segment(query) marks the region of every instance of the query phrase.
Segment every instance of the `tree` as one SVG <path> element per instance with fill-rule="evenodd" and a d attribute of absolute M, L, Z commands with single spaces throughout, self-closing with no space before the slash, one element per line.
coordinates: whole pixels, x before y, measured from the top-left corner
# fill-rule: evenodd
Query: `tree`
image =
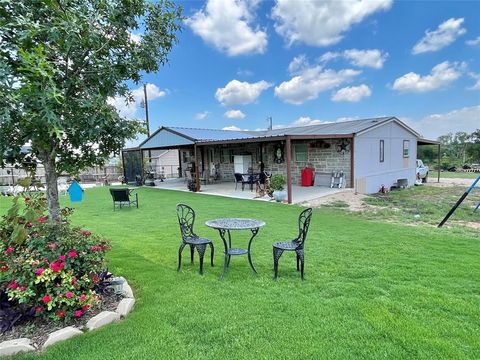
<path fill-rule="evenodd" d="M 470 137 L 471 141 L 471 143 L 467 150 L 467 153 L 473 163 L 478 164 L 480 164 L 480 129 L 478 129 L 472 133 Z"/>
<path fill-rule="evenodd" d="M 151 3 L 146 0 L 41 0 L 19 1 L 0 0 L 0 151 L 1 156 L 0 165 L 25 162 L 26 154 L 20 150 L 25 143 L 31 146 L 30 156 L 39 159 L 45 167 L 48 204 L 50 219 L 60 221 L 57 182 L 59 172 L 76 173 L 86 167 L 102 164 L 110 155 L 123 147 L 126 139 L 134 138 L 141 129 L 140 122 L 122 118 L 108 100 L 116 96 L 124 96 L 127 102 L 133 101 L 127 82 L 139 83 L 143 72 L 155 72 L 168 61 L 167 57 L 177 40 L 176 33 L 181 30 L 182 8 L 167 0 L 160 0 L 156 3 Z M 141 37 L 132 35 L 132 31 L 142 31 Z"/>

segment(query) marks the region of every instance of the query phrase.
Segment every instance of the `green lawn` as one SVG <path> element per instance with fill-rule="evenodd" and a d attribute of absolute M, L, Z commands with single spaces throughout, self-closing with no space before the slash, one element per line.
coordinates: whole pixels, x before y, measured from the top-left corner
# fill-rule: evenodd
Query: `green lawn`
<path fill-rule="evenodd" d="M 104 235 L 114 243 L 110 255 L 110 270 L 129 279 L 137 298 L 136 308 L 126 320 L 59 344 L 38 355 L 23 355 L 22 359 L 332 359 L 401 359 L 480 358 L 480 285 L 479 238 L 455 233 L 451 230 L 397 225 L 371 221 L 330 209 L 315 210 L 306 244 L 306 280 L 302 283 L 296 270 L 293 254 L 285 253 L 280 262 L 280 279 L 272 281 L 272 242 L 295 235 L 296 219 L 301 209 L 295 206 L 144 188 L 139 189 L 140 208 L 113 212 L 107 188 L 86 190 L 84 202 L 75 206 L 74 223 Z M 224 282 L 219 281 L 222 263 L 222 246 L 218 234 L 203 225 L 205 220 L 225 216 L 255 217 L 266 221 L 267 226 L 261 230 L 253 245 L 253 258 L 259 274 L 254 276 L 245 257 L 233 258 Z M 177 202 L 186 202 L 197 210 L 197 233 L 214 239 L 216 247 L 215 267 L 206 266 L 204 276 L 198 275 L 198 259 L 192 267 L 186 260 L 181 272 L 176 271 L 179 234 L 174 209 Z M 246 245 L 248 233 L 234 233 L 234 243 Z M 1 197 L 0 205 L 4 211 L 7 201 Z"/>
<path fill-rule="evenodd" d="M 440 174 L 441 178 L 451 178 L 472 179 L 476 179 L 479 175 L 480 177 L 480 173 L 464 172 L 441 172 Z M 432 171 L 429 175 L 429 181 L 434 181 L 437 177 L 437 173 Z"/>

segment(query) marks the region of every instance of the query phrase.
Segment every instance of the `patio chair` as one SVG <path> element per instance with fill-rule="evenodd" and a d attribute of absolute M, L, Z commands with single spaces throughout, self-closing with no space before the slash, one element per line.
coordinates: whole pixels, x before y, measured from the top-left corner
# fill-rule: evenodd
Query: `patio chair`
<path fill-rule="evenodd" d="M 207 245 L 209 245 L 211 249 L 211 266 L 214 266 L 213 260 L 214 258 L 214 247 L 213 242 L 209 239 L 200 237 L 194 233 L 195 212 L 192 208 L 185 204 L 177 204 L 176 209 L 182 240 L 178 252 L 178 266 L 177 271 L 179 271 L 181 267 L 182 252 L 186 245 L 190 246 L 191 262 L 193 265 L 194 257 L 194 250 L 197 249 L 200 260 L 200 274 L 203 274 L 203 261 Z"/>
<path fill-rule="evenodd" d="M 313 209 L 309 208 L 301 212 L 300 216 L 298 221 L 299 231 L 297 238 L 291 241 L 285 241 L 277 242 L 273 244 L 274 272 L 274 279 L 277 279 L 278 273 L 278 263 L 280 258 L 284 251 L 295 251 L 296 255 L 297 267 L 297 271 L 301 271 L 301 279 L 304 280 L 304 245 L 307 235 L 312 214 L 312 210 Z"/>
<path fill-rule="evenodd" d="M 135 205 L 138 209 L 138 195 L 139 194 L 135 193 L 135 200 L 131 200 L 130 195 L 132 195 L 129 188 L 110 188 L 110 193 L 112 197 L 113 203 L 113 210 L 115 211 L 116 207 L 122 208 L 122 206 L 128 205 L 130 208 L 132 204 Z"/>

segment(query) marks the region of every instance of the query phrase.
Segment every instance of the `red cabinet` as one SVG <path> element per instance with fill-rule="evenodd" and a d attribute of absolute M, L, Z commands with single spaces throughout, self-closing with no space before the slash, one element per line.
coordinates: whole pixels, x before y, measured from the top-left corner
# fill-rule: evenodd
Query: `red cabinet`
<path fill-rule="evenodd" d="M 313 186 L 314 180 L 314 173 L 312 168 L 306 167 L 301 172 L 301 182 L 302 186 Z"/>

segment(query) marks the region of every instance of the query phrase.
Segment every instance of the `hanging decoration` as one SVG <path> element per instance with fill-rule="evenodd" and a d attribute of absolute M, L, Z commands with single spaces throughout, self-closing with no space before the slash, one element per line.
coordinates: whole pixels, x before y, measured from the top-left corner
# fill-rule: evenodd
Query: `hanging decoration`
<path fill-rule="evenodd" d="M 284 152 L 283 143 L 281 143 L 277 145 L 274 150 L 274 162 L 278 164 L 283 163 L 284 161 Z"/>
<path fill-rule="evenodd" d="M 336 146 L 337 152 L 341 153 L 342 155 L 349 151 L 349 142 L 345 140 L 341 140 Z"/>

